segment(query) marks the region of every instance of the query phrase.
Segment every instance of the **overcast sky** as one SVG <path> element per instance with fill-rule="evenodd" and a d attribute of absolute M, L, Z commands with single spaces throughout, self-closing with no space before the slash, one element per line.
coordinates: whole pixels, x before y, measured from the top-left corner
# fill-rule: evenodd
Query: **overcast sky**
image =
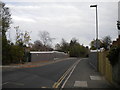
<path fill-rule="evenodd" d="M 15 31 L 12 27 L 19 26 L 21 30 L 26 31 L 31 31 L 31 36 L 32 42 L 39 39 L 38 35 L 39 31 L 43 31 L 44 30 L 49 32 L 51 36 L 51 37 L 56 38 L 53 42 L 53 44 L 60 43 L 61 39 L 63 38 L 67 41 L 69 42 L 74 37 L 79 40 L 80 44 L 89 45 L 91 41 L 91 40 L 95 39 L 95 8 L 90 8 L 90 5 L 95 4 L 99 5 L 98 6 L 98 13 L 99 33 L 99 39 L 101 39 L 105 36 L 110 35 L 113 41 L 114 40 L 116 39 L 118 35 L 118 31 L 116 25 L 116 23 L 118 19 L 118 3 L 116 2 L 79 2 L 75 1 L 67 2 L 69 1 L 64 2 L 62 1 L 56 2 L 55 0 L 51 2 L 46 1 L 46 2 L 39 1 L 35 2 L 35 0 L 29 0 L 31 1 L 26 0 L 19 2 L 16 1 L 18 0 L 12 0 L 11 2 L 7 2 L 10 0 L 4 0 L 4 3 L 5 1 L 7 7 L 9 7 L 12 14 L 12 22 L 13 22 L 11 26 L 10 35 L 11 38 L 14 42 L 15 35 Z"/>

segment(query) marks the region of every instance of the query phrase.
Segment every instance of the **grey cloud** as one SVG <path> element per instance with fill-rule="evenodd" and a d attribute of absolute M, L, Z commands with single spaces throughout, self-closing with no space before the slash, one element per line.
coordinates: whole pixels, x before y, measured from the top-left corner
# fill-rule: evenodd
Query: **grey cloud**
<path fill-rule="evenodd" d="M 86 2 L 62 3 L 54 3 L 56 2 L 51 3 L 47 2 L 48 3 L 42 3 L 21 5 L 17 6 L 14 4 L 8 4 L 8 5 L 11 9 L 11 10 L 13 17 L 13 26 L 19 25 L 22 30 L 25 30 L 32 31 L 31 35 L 32 39 L 32 42 L 38 39 L 39 39 L 37 34 L 40 30 L 44 30 L 48 31 L 51 35 L 52 36 L 56 38 L 57 39 L 53 42 L 55 43 L 60 42 L 61 38 L 65 38 L 68 41 L 74 37 L 78 38 L 80 43 L 82 43 L 86 45 L 89 45 L 90 41 L 94 39 L 92 38 L 95 38 L 95 9 L 93 9 L 89 7 L 92 3 L 90 2 Z M 96 3 L 98 4 L 99 22 L 99 38 L 101 38 L 108 34 L 114 39 L 116 38 L 117 34 L 116 24 L 117 16 L 117 3 L 113 2 L 111 3 Z M 23 18 L 20 20 L 18 19 Z M 21 18 L 16 18 L 19 17 Z M 26 23 L 25 21 L 26 19 Z"/>

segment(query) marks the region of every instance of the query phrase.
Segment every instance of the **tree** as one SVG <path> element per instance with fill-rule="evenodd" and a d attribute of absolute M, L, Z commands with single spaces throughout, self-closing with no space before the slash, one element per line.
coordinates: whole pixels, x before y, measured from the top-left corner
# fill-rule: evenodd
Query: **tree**
<path fill-rule="evenodd" d="M 110 36 L 105 36 L 102 41 L 103 41 L 102 46 L 105 50 L 111 49 L 110 48 L 110 46 L 112 41 Z"/>
<path fill-rule="evenodd" d="M 0 24 L 1 22 L 0 26 L 0 30 L 1 28 L 0 32 L 2 32 L 2 64 L 6 64 L 10 63 L 10 41 L 7 40 L 6 35 L 7 30 L 10 28 L 11 20 L 11 15 L 8 7 L 5 7 L 5 3 L 0 2 L 0 8 L 1 6 L 0 10 L 1 9 L 0 15 L 1 17 Z"/>
<path fill-rule="evenodd" d="M 24 40 L 23 40 L 25 45 L 27 45 L 28 47 L 29 43 L 30 39 L 31 41 L 30 35 L 28 31 L 25 31 L 24 36 Z"/>
<path fill-rule="evenodd" d="M 119 58 L 120 50 L 120 46 L 112 46 L 109 51 L 108 55 L 107 56 L 109 60 L 111 65 L 113 66 L 117 64 L 118 62 L 119 64 Z"/>
<path fill-rule="evenodd" d="M 29 42 L 31 39 L 28 31 L 22 32 L 19 28 L 19 26 L 13 28 L 17 29 L 16 30 L 16 45 L 24 46 L 28 46 L 29 44 Z"/>
<path fill-rule="evenodd" d="M 73 38 L 70 42 L 70 50 L 69 48 L 70 51 L 69 52 L 71 57 L 84 57 L 88 56 L 88 49 L 82 45 L 80 45 L 76 38 Z"/>
<path fill-rule="evenodd" d="M 54 38 L 51 38 L 49 32 L 45 31 L 39 31 L 39 34 L 40 40 L 44 46 L 51 46 L 52 42 Z"/>
<path fill-rule="evenodd" d="M 96 49 L 95 44 L 95 40 L 92 40 L 90 44 L 91 48 L 89 49 L 94 50 Z"/>
<path fill-rule="evenodd" d="M 44 49 L 43 50 L 43 45 L 41 41 L 40 40 L 36 40 L 33 45 L 32 48 L 32 50 L 37 51 L 43 51 Z"/>
<path fill-rule="evenodd" d="M 41 41 L 40 40 L 36 40 L 33 45 L 32 48 L 33 51 L 52 51 L 53 49 L 51 47 L 43 45 Z"/>
<path fill-rule="evenodd" d="M 92 50 L 96 50 L 97 49 L 96 45 L 97 41 L 93 39 L 90 44 L 91 47 L 89 48 Z M 98 48 L 98 49 L 102 48 L 102 40 L 98 39 L 98 46 L 97 44 Z"/>
<path fill-rule="evenodd" d="M 55 50 L 60 51 L 61 50 L 61 46 L 58 42 L 55 46 Z"/>
<path fill-rule="evenodd" d="M 11 14 L 8 7 L 5 7 L 5 3 L 0 2 L 1 10 L 0 15 L 2 19 L 2 36 L 6 37 L 5 36 L 7 35 L 5 35 L 7 31 L 10 27 L 11 21 Z"/>
<path fill-rule="evenodd" d="M 70 52 L 69 51 L 69 44 L 70 43 L 66 42 L 66 40 L 62 38 L 61 45 L 61 51 L 65 52 L 66 53 Z"/>
<path fill-rule="evenodd" d="M 120 31 L 120 21 L 117 21 L 117 27 Z"/>
<path fill-rule="evenodd" d="M 0 24 L 1 25 L 3 26 L 0 26 L 0 29 L 2 29 L 0 32 L 2 32 L 2 64 L 5 65 L 3 64 L 18 63 L 22 62 L 26 59 L 24 59 L 25 55 L 26 45 L 29 44 L 30 38 L 29 32 L 25 31 L 24 34 L 20 29 L 19 31 L 19 27 L 15 27 L 16 31 L 16 42 L 15 46 L 14 43 L 13 43 L 9 40 L 7 40 L 6 33 L 10 27 L 11 21 L 11 15 L 8 7 L 5 7 L 5 4 L 0 2 L 0 7 L 1 5 L 0 11 L 1 9 L 0 16 L 1 16 L 0 23 L 2 22 L 2 24 Z"/>
<path fill-rule="evenodd" d="M 10 53 L 10 57 L 11 61 L 10 63 L 22 63 L 24 59 L 24 48 L 17 45 L 11 45 Z"/>
<path fill-rule="evenodd" d="M 29 42 L 31 39 L 28 31 L 26 31 L 24 32 L 19 29 L 19 26 L 13 28 L 17 29 L 16 30 L 16 45 L 17 49 L 20 49 L 19 52 L 20 53 L 16 55 L 17 54 L 14 54 L 18 57 L 19 56 L 21 56 L 17 59 L 21 62 L 24 63 L 26 60 L 29 52 L 28 47 L 30 44 Z M 16 51 L 16 48 L 14 48 L 15 49 Z"/>
<path fill-rule="evenodd" d="M 64 39 L 62 39 L 61 44 L 56 44 L 56 50 L 59 51 L 63 52 L 68 53 L 70 57 L 84 57 L 88 56 L 89 50 L 87 46 L 87 48 L 82 45 L 80 45 L 76 38 L 71 38 L 73 39 L 69 42 L 71 43 L 66 42 L 66 40 Z"/>
<path fill-rule="evenodd" d="M 70 46 L 79 45 L 79 43 L 77 39 L 76 38 L 72 38 L 72 40 L 70 42 Z"/>

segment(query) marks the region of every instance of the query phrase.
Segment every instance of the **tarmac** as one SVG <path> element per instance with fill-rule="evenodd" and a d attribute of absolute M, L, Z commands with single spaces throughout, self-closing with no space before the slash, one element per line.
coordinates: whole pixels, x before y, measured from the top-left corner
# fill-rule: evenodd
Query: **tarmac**
<path fill-rule="evenodd" d="M 82 60 L 79 62 L 69 78 L 68 79 L 63 88 L 107 88 L 112 89 L 110 88 L 115 88 L 115 86 L 110 83 L 105 79 L 103 75 L 102 75 L 97 71 L 90 65 L 89 60 L 88 58 L 84 59 L 80 59 Z M 33 63 L 33 62 L 17 65 L 18 64 L 14 65 L 4 66 L 2 67 L 3 71 L 16 69 L 19 68 L 26 68 L 33 67 L 37 67 L 45 65 L 50 64 L 61 61 L 66 60 L 68 59 L 61 59 L 59 60 L 40 62 L 42 63 L 38 62 Z"/>
<path fill-rule="evenodd" d="M 58 58 L 60 59 L 52 60 L 48 60 L 50 61 L 46 60 L 33 62 L 26 62 L 23 64 L 16 64 L 4 65 L 0 66 L 1 69 L 2 67 L 2 72 L 6 71 L 10 71 L 21 68 L 25 68 L 38 67 L 50 64 L 60 62 L 60 61 L 72 59 L 73 58 Z"/>
<path fill-rule="evenodd" d="M 110 88 L 108 89 L 112 88 L 116 88 L 111 84 L 104 78 L 104 76 L 103 76 L 90 65 L 88 60 L 90 59 L 82 59 L 78 64 L 69 78 L 64 87 L 65 88 Z"/>

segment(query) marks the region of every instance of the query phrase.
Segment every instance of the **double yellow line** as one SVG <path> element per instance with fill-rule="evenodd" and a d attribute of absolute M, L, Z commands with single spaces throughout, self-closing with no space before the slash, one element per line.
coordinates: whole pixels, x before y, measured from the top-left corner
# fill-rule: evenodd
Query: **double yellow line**
<path fill-rule="evenodd" d="M 52 87 L 53 88 L 58 88 L 59 86 L 65 78 L 73 68 L 78 62 L 79 64 L 79 61 L 77 61 L 67 70 L 57 82 L 56 81 Z"/>

